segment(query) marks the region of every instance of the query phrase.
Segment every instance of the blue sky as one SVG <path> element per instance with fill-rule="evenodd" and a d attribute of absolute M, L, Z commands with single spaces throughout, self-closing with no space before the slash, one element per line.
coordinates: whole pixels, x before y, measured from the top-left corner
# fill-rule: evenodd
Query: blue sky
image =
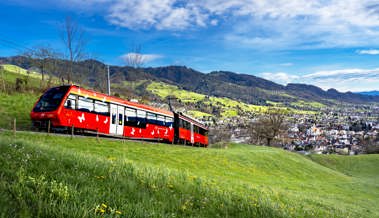
<path fill-rule="evenodd" d="M 206 73 L 216 70 L 224 70 L 255 75 L 283 84 L 291 82 L 313 84 L 325 89 L 335 88 L 341 91 L 366 91 L 379 89 L 379 1 L 367 0 L 316 0 L 312 1 L 302 0 L 210 0 L 206 1 L 188 0 L 125 0 L 67 0 L 45 1 L 16 0 L 12 1 L 2 0 L 0 4 L 0 56 L 7 56 L 19 54 L 23 47 L 32 47 L 42 45 L 49 45 L 64 53 L 64 47 L 60 36 L 62 23 L 68 15 L 82 27 L 88 40 L 87 49 L 90 56 L 113 65 L 125 65 L 124 57 L 131 53 L 136 45 L 140 45 L 145 59 L 145 66 L 184 65 Z"/>

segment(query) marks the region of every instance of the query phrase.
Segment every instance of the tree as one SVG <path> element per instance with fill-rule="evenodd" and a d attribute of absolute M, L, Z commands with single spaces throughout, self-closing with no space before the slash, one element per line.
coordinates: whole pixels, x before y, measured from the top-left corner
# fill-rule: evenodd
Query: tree
<path fill-rule="evenodd" d="M 30 50 L 24 53 L 24 57 L 25 56 L 31 59 L 31 64 L 39 69 L 41 74 L 41 88 L 43 85 L 44 80 L 45 82 L 45 77 L 46 75 L 50 75 L 49 79 L 49 83 L 51 81 L 52 75 L 56 69 L 55 66 L 59 55 L 58 54 L 53 48 L 48 45 L 46 46 L 37 46 Z"/>
<path fill-rule="evenodd" d="M 370 136 L 366 135 L 364 138 L 363 136 L 360 143 L 363 151 L 363 152 L 367 154 L 379 154 L 379 137 L 375 136 Z"/>
<path fill-rule="evenodd" d="M 142 53 L 141 54 L 142 46 L 140 45 L 136 45 L 138 46 L 134 46 L 128 54 L 124 55 L 124 59 L 128 67 L 129 66 L 134 68 L 138 68 L 142 67 L 145 61 L 145 59 Z"/>
<path fill-rule="evenodd" d="M 84 31 L 77 25 L 78 24 L 70 19 L 72 18 L 68 16 L 65 21 L 63 25 L 62 40 L 63 41 L 68 54 L 69 63 L 68 70 L 66 77 L 68 83 L 72 82 L 73 76 L 73 69 L 74 63 L 75 63 L 83 59 L 85 55 L 85 51 L 86 41 L 84 37 Z"/>
<path fill-rule="evenodd" d="M 251 124 L 250 129 L 251 134 L 252 142 L 260 144 L 262 140 L 266 140 L 266 145 L 271 146 L 273 139 L 286 129 L 285 120 L 285 114 L 284 110 L 278 109 L 270 109 L 270 110 L 257 120 Z"/>

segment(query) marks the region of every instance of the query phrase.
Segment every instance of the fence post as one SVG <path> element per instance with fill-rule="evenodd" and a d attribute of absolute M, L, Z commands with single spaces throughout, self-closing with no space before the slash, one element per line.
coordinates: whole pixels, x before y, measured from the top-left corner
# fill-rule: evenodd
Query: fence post
<path fill-rule="evenodd" d="M 73 138 L 74 134 L 74 125 L 72 125 L 71 130 L 71 140 Z"/>
<path fill-rule="evenodd" d="M 15 137 L 16 134 L 16 118 L 14 118 L 13 125 L 13 133 Z"/>
<path fill-rule="evenodd" d="M 49 135 L 51 126 L 51 124 L 50 120 L 48 120 L 48 124 L 47 135 Z"/>
<path fill-rule="evenodd" d="M 100 141 L 99 136 L 99 129 L 97 128 L 96 138 L 98 142 Z"/>

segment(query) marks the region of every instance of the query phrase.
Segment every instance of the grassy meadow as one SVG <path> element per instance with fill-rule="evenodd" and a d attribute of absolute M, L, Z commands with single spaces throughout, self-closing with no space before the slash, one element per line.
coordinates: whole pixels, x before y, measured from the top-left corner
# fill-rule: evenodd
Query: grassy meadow
<path fill-rule="evenodd" d="M 211 148 L 207 149 L 173 145 L 140 142 L 90 138 L 46 135 L 46 133 L 17 133 L 15 137 L 12 132 L 2 131 L 0 135 L 0 193 L 2 197 L 0 201 L 0 216 L 23 217 L 27 216 L 46 217 L 379 217 L 377 202 L 379 198 L 378 169 L 379 155 L 364 155 L 355 157 L 330 155 L 326 156 L 317 155 L 308 157 L 274 148 L 232 144 L 226 149 Z"/>

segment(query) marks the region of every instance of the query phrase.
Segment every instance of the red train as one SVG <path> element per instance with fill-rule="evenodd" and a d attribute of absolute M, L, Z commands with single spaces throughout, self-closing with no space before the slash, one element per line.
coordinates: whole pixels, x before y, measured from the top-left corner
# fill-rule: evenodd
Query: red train
<path fill-rule="evenodd" d="M 153 107 L 132 102 L 93 91 L 84 89 L 75 85 L 68 85 L 51 88 L 44 93 L 39 99 L 35 105 L 30 115 L 34 127 L 41 129 L 47 127 L 50 121 L 51 129 L 65 131 L 69 131 L 73 126 L 75 130 L 104 134 L 112 136 L 136 139 L 164 141 L 170 143 L 194 145 L 208 147 L 208 128 L 204 125 L 194 119 L 179 113 L 158 109 Z"/>

